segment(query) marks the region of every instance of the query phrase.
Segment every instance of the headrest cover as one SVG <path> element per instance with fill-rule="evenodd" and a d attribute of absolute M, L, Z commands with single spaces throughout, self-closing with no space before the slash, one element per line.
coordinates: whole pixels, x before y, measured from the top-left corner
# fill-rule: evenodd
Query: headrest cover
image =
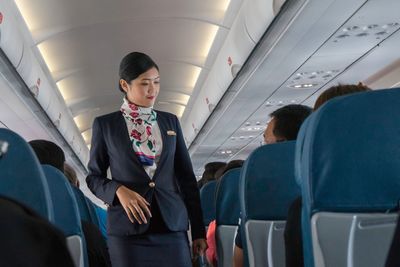
<path fill-rule="evenodd" d="M 389 89 L 356 94 L 333 99 L 324 105 L 309 118 L 305 135 L 302 146 L 301 157 L 296 158 L 301 166 L 300 176 L 303 182 L 303 196 L 306 204 L 312 213 L 316 211 L 371 212 L 385 211 L 396 207 L 400 198 L 400 89 Z"/>
<path fill-rule="evenodd" d="M 294 172 L 294 163 L 295 141 L 266 145 L 260 147 L 253 152 L 246 161 L 241 172 L 240 185 L 240 196 L 242 216 L 245 220 L 253 219 L 260 220 L 286 220 L 288 209 L 293 200 L 300 195 L 300 187 L 295 183 Z"/>
<path fill-rule="evenodd" d="M 237 225 L 239 219 L 240 213 L 239 192 L 239 188 L 240 168 L 235 168 L 226 172 L 219 180 L 216 191 L 216 219 L 217 225 Z"/>
<path fill-rule="evenodd" d="M 53 209 L 48 185 L 46 179 L 39 162 L 32 149 L 24 139 L 17 134 L 8 129 L 2 128 L 0 130 L 0 138 L 3 154 L 0 158 L 0 194 L 16 200 L 26 205 L 34 210 L 42 216 L 50 220 L 53 220 Z"/>
<path fill-rule="evenodd" d="M 215 199 L 216 181 L 214 180 L 209 182 L 202 187 L 200 191 L 201 206 L 202 206 L 204 224 L 207 225 L 213 220 L 215 220 Z"/>
<path fill-rule="evenodd" d="M 53 202 L 54 210 L 54 221 L 55 225 L 61 229 L 66 236 L 77 235 L 82 235 L 80 224 L 81 224 L 79 215 L 78 210 L 77 203 L 74 197 L 71 186 L 68 181 L 66 177 L 60 171 L 54 167 L 49 165 L 42 165 L 45 174 L 48 182 Z"/>

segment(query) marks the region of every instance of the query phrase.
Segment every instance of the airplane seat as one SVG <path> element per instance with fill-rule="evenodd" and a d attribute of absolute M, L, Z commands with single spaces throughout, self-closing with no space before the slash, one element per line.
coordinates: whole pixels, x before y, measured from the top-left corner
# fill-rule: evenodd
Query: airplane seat
<path fill-rule="evenodd" d="M 203 215 L 204 224 L 207 228 L 211 221 L 215 220 L 215 194 L 217 181 L 213 180 L 214 181 L 210 181 L 206 184 L 200 189 L 200 197 L 203 214 Z"/>
<path fill-rule="evenodd" d="M 72 187 L 72 191 L 75 197 L 76 201 L 78 205 L 78 209 L 81 219 L 81 220 L 89 222 L 94 224 L 98 226 L 98 220 L 96 224 L 94 220 L 95 218 L 91 215 L 89 207 L 86 201 L 86 198 L 82 191 L 77 188 L 73 186 Z"/>
<path fill-rule="evenodd" d="M 399 148 L 400 140 L 400 89 L 389 89 L 356 94 L 336 98 L 328 102 L 308 118 L 301 130 L 305 137 L 299 139 L 296 154 L 296 166 L 301 166 L 296 175 L 301 184 L 303 201 L 302 214 L 302 230 L 305 267 L 325 267 L 336 266 L 361 267 L 384 266 L 396 223 L 397 214 L 393 211 L 398 208 L 400 196 L 400 152 Z"/>
<path fill-rule="evenodd" d="M 49 165 L 41 165 L 46 176 L 49 186 L 54 209 L 54 223 L 59 229 L 63 231 L 66 237 L 68 247 L 73 258 L 75 265 L 79 267 L 88 266 L 88 261 L 87 257 L 85 240 L 83 235 L 77 201 L 75 199 L 72 187 L 62 173 L 57 169 Z"/>
<path fill-rule="evenodd" d="M 35 154 L 27 142 L 20 136 L 9 129 L 1 128 L 0 133 L 0 194 L 13 199 L 31 208 L 39 214 L 50 221 L 54 221 L 53 208 L 49 189 L 45 175 Z"/>
<path fill-rule="evenodd" d="M 216 241 L 218 260 L 218 267 L 229 267 L 233 266 L 233 251 L 235 235 L 238 227 L 238 222 L 240 214 L 240 206 L 238 201 L 239 195 L 239 187 L 240 169 L 236 168 L 228 171 L 220 178 L 216 190 Z"/>
<path fill-rule="evenodd" d="M 242 169 L 239 186 L 241 213 L 242 236 L 244 253 L 248 266 L 252 267 L 285 266 L 284 230 L 288 211 L 290 205 L 300 194 L 300 189 L 295 180 L 294 173 L 294 163 L 295 141 L 279 143 L 261 146 L 253 152 L 246 161 Z"/>
<path fill-rule="evenodd" d="M 90 218 L 92 223 L 98 227 L 100 230 L 100 225 L 99 218 L 96 212 L 94 205 L 95 205 L 90 199 L 85 196 L 85 201 L 89 211 Z"/>

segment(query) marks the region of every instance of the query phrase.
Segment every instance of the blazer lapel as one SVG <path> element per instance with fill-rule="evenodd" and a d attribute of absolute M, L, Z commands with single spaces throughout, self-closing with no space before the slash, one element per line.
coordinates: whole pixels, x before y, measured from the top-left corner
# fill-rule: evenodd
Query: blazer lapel
<path fill-rule="evenodd" d="M 159 127 L 163 145 L 159 161 L 157 165 L 157 167 L 153 177 L 153 181 L 158 175 L 159 171 L 164 163 L 166 155 L 167 145 L 166 138 L 165 134 L 167 130 L 167 123 L 164 117 L 159 113 L 157 115 L 157 123 Z"/>

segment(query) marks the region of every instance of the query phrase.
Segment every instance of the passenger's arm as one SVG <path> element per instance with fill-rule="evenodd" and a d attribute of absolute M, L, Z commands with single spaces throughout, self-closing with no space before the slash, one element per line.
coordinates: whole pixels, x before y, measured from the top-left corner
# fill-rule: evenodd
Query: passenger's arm
<path fill-rule="evenodd" d="M 112 206 L 116 193 L 116 191 L 120 185 L 120 184 L 115 181 L 111 180 L 107 178 L 107 170 L 109 166 L 109 158 L 107 149 L 103 134 L 99 120 L 97 117 L 94 121 L 92 129 L 92 137 L 90 153 L 90 159 L 88 165 L 89 173 L 86 179 L 87 184 L 89 189 L 98 197 L 106 203 Z"/>
<path fill-rule="evenodd" d="M 234 242 L 235 242 L 233 258 L 233 263 L 234 263 L 233 267 L 243 267 L 244 265 L 244 259 L 241 233 L 241 224 L 239 220 L 239 223 L 235 238 Z"/>
<path fill-rule="evenodd" d="M 244 259 L 243 254 L 243 249 L 235 245 L 234 248 L 233 263 L 233 267 L 243 267 L 243 263 Z"/>
<path fill-rule="evenodd" d="M 176 131 L 176 149 L 174 163 L 175 161 L 175 170 L 178 181 L 188 213 L 191 225 L 192 238 L 193 240 L 200 239 L 204 239 L 205 244 L 205 228 L 203 222 L 203 216 L 201 208 L 200 200 L 199 191 L 196 180 L 193 170 L 192 165 L 188 151 L 185 143 L 180 125 L 177 117 L 175 117 L 177 133 Z"/>

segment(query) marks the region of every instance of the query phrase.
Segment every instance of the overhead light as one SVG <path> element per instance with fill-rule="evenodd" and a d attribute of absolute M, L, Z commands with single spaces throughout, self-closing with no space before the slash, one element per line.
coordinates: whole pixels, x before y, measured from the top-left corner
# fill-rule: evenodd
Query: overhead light
<path fill-rule="evenodd" d="M 222 11 L 225 12 L 227 11 L 230 4 L 231 0 L 222 0 L 221 7 Z"/>
<path fill-rule="evenodd" d="M 318 84 L 307 83 L 305 84 L 300 84 L 290 85 L 290 87 L 298 89 L 305 89 L 314 87 L 318 85 Z"/>
<path fill-rule="evenodd" d="M 88 143 L 90 140 L 90 133 L 89 135 L 88 131 L 86 131 L 81 134 L 85 142 L 88 144 Z"/>
<path fill-rule="evenodd" d="M 191 82 L 190 83 L 190 87 L 194 88 L 196 84 L 199 77 L 200 73 L 202 69 L 200 67 L 194 66 L 193 69 L 194 67 L 192 74 Z"/>
<path fill-rule="evenodd" d="M 30 31 L 34 30 L 34 24 L 33 19 L 38 17 L 34 14 L 31 14 L 32 10 L 28 8 L 28 5 L 30 4 L 23 4 L 28 2 L 20 0 L 15 0 L 15 2 L 25 22 L 27 26 Z M 28 3 L 30 2 L 29 0 Z"/>
<path fill-rule="evenodd" d="M 47 67 L 52 74 L 55 70 L 55 66 L 54 59 L 53 60 L 48 51 L 52 50 L 48 47 L 48 43 L 44 42 L 41 42 L 37 47 L 45 62 L 47 66 Z"/>
<path fill-rule="evenodd" d="M 73 118 L 73 119 L 75 123 L 79 130 L 80 129 L 83 127 L 83 123 L 80 115 L 76 116 Z"/>
<path fill-rule="evenodd" d="M 213 25 L 211 24 L 207 35 L 207 39 L 204 47 L 202 52 L 202 56 L 205 58 L 209 57 L 208 56 L 215 39 L 216 36 L 219 28 L 217 25 Z"/>
<path fill-rule="evenodd" d="M 185 106 L 180 105 L 176 105 L 178 109 L 178 111 L 175 115 L 179 118 L 181 118 L 185 110 Z"/>
<path fill-rule="evenodd" d="M 71 98 L 66 87 L 65 82 L 66 81 L 62 80 L 56 83 L 56 84 L 58 88 L 58 89 L 62 96 L 65 101 L 69 100 Z"/>

